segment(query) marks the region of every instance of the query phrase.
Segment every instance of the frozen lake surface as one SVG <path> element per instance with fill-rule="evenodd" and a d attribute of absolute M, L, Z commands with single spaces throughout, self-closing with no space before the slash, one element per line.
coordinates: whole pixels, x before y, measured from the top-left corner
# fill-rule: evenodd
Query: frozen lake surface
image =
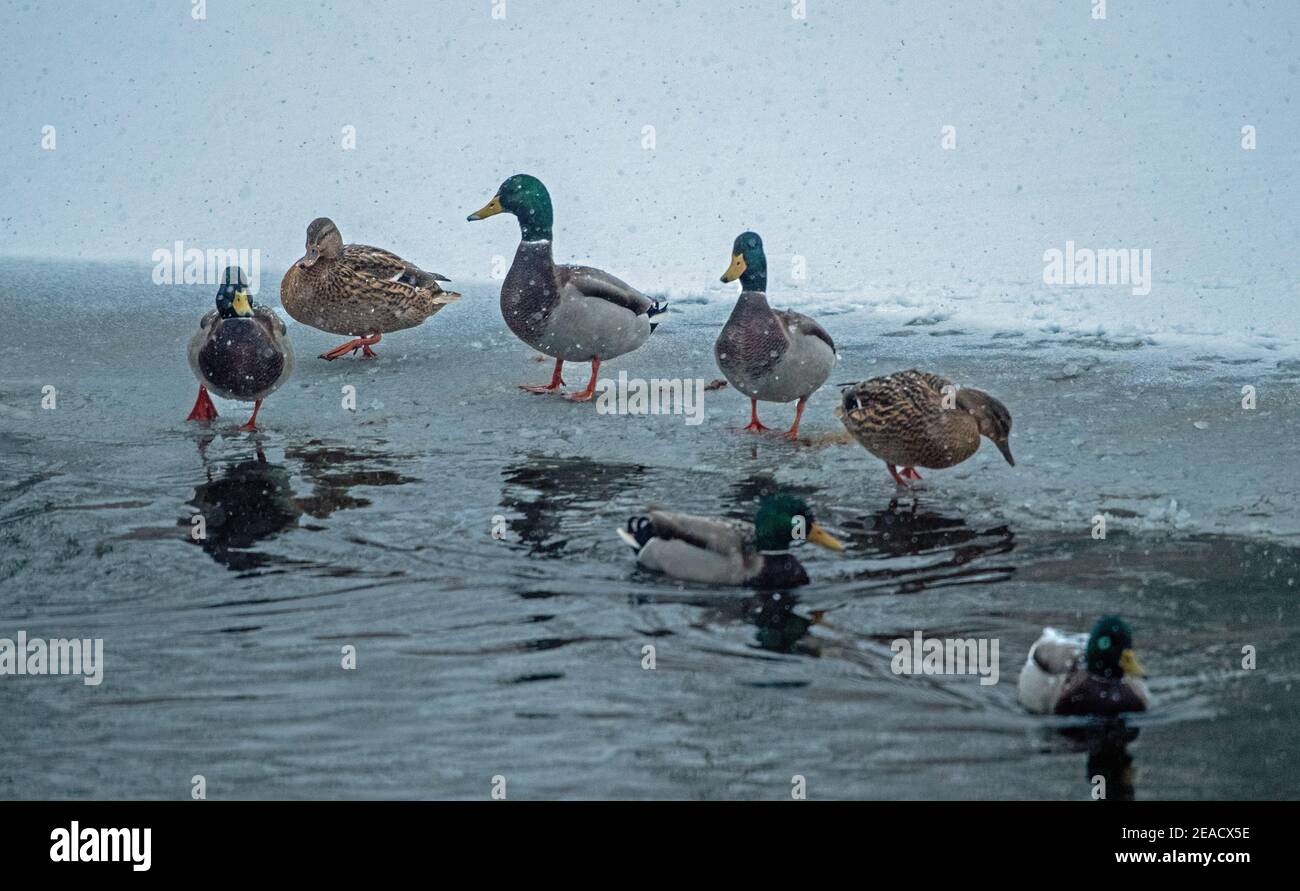
<path fill-rule="evenodd" d="M 182 422 L 196 394 L 184 348 L 215 287 L 155 287 L 145 266 L 0 262 L 0 636 L 103 637 L 106 662 L 101 686 L 63 677 L 0 678 L 7 739 L 0 765 L 0 797 L 189 797 L 191 776 L 204 775 L 210 797 L 487 797 L 493 775 L 506 776 L 510 797 L 786 798 L 798 773 L 814 798 L 1087 798 L 1094 774 L 1133 784 L 1137 798 L 1297 797 L 1300 541 L 1300 351 L 1292 339 L 1182 322 L 1128 330 L 1089 328 L 1085 294 L 1062 309 L 1041 302 L 1042 282 L 993 286 L 981 293 L 804 293 L 773 285 L 773 304 L 815 312 L 841 348 L 835 382 L 920 366 L 998 395 L 1014 414 L 1013 469 L 988 445 L 958 469 L 930 472 L 915 498 L 899 495 L 881 463 L 844 438 L 829 385 L 811 400 L 799 445 L 738 432 L 749 407 L 732 389 L 708 393 L 700 427 L 675 416 L 620 416 L 515 389 L 550 373 L 501 323 L 494 284 L 455 284 L 466 296 L 422 328 L 385 337 L 374 361 L 314 359 L 337 340 L 290 323 L 299 363 L 292 379 L 264 405 L 260 435 L 236 433 L 248 409 L 228 402 L 210 429 Z M 813 584 L 786 596 L 678 585 L 640 570 L 613 530 L 649 503 L 745 518 L 763 492 L 799 492 L 850 548 L 842 554 L 800 551 Z M 1028 716 L 1015 701 L 1015 676 L 1043 625 L 1083 630 L 1104 611 L 1130 620 L 1159 706 L 1120 729 Z M 669 318 L 643 349 L 606 365 L 601 376 L 719 378 L 711 346 L 732 298 L 721 290 L 675 293 Z M 895 677 L 888 642 L 920 629 L 930 636 L 998 638 L 1002 679 Z M 766 424 L 788 426 L 792 407 L 763 407 Z M 194 512 L 208 517 L 208 540 L 188 539 Z M 264 273 L 261 300 L 276 306 L 274 273 Z M 340 669 L 343 646 L 356 646 L 358 670 Z M 1240 668 L 1246 645 L 1257 648 L 1259 669 Z M 57 388 L 57 409 L 40 409 L 44 386 Z M 656 670 L 641 669 L 645 645 L 656 647 Z M 344 386 L 356 387 L 356 411 L 341 407 Z M 1257 408 L 1242 409 L 1242 387 L 1255 387 Z M 1104 541 L 1091 535 L 1096 514 L 1108 518 Z"/>

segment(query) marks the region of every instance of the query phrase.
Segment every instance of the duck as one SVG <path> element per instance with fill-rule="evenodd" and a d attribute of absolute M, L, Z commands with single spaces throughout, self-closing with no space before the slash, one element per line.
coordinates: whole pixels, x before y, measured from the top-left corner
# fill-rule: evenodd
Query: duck
<path fill-rule="evenodd" d="M 313 220 L 307 228 L 306 253 L 287 270 L 281 284 L 281 304 L 290 317 L 303 324 L 330 333 L 355 338 L 319 356 L 328 362 L 361 349 L 363 359 L 377 356 L 372 348 L 384 334 L 416 327 L 448 305 L 460 299 L 460 294 L 442 289 L 439 283 L 450 281 L 446 276 L 426 271 L 385 249 L 359 244 L 344 244 L 340 231 L 331 219 L 323 217 Z"/>
<path fill-rule="evenodd" d="M 825 383 L 836 361 L 835 345 L 827 331 L 810 317 L 793 311 L 772 309 L 766 296 L 767 270 L 762 240 L 755 232 L 747 231 L 737 237 L 733 245 L 731 263 L 721 279 L 725 284 L 740 279 L 741 291 L 732 312 L 719 335 L 714 348 L 716 362 L 729 383 L 751 400 L 751 421 L 743 430 L 758 432 L 768 431 L 757 417 L 758 401 L 783 403 L 798 400 L 793 424 L 784 436 L 792 440 L 797 439 L 800 422 L 809 396 Z"/>
<path fill-rule="evenodd" d="M 252 303 L 242 267 L 226 267 L 215 301 L 217 307 L 204 315 L 188 347 L 189 364 L 199 382 L 198 396 L 187 421 L 210 422 L 219 415 L 209 395 L 209 390 L 223 398 L 254 403 L 253 415 L 239 430 L 257 431 L 257 417 L 263 400 L 287 380 L 293 369 L 294 353 L 283 321 L 271 308 Z"/>
<path fill-rule="evenodd" d="M 791 552 L 792 545 L 803 539 L 833 551 L 843 551 L 844 546 L 816 522 L 807 502 L 796 496 L 781 494 L 764 497 L 758 505 L 753 523 L 650 508 L 646 514 L 632 517 L 616 534 L 636 552 L 639 565 L 682 581 L 766 589 L 785 589 L 809 584 L 809 578 L 802 564 Z"/>
<path fill-rule="evenodd" d="M 842 386 L 842 400 L 835 412 L 851 435 L 869 452 L 884 461 L 897 485 L 908 486 L 910 481 L 922 479 L 915 467 L 947 468 L 966 460 L 978 450 L 981 435 L 990 438 L 1010 466 L 1016 465 L 1008 443 L 1013 419 L 1004 404 L 984 391 L 958 386 L 938 375 L 913 369 Z"/>
<path fill-rule="evenodd" d="M 505 180 L 487 204 L 467 217 L 468 221 L 479 221 L 504 212 L 514 215 L 520 224 L 521 240 L 501 288 L 500 305 L 505 322 L 512 332 L 528 345 L 556 361 L 551 381 L 545 385 L 520 385 L 523 390 L 536 394 L 554 393 L 565 383 L 562 376 L 564 362 L 591 362 L 591 378 L 586 388 L 568 395 L 569 400 L 584 402 L 593 399 L 600 363 L 636 350 L 648 340 L 667 307 L 612 275 L 593 267 L 555 264 L 552 251 L 553 209 L 549 191 L 537 177 L 518 173 Z"/>
<path fill-rule="evenodd" d="M 1031 647 L 1018 679 L 1018 699 L 1028 711 L 1040 714 L 1112 716 L 1122 713 L 1147 711 L 1152 700 L 1143 680 L 1145 670 L 1134 652 L 1132 630 L 1120 616 L 1108 615 L 1098 619 L 1090 633 L 1064 633 L 1049 627 Z"/>

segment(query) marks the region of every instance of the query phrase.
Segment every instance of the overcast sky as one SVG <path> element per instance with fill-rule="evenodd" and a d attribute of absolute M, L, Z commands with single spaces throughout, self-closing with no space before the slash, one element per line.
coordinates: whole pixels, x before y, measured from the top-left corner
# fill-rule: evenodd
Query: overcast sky
<path fill-rule="evenodd" d="M 792 16 L 792 0 L 505 0 L 505 19 L 493 19 L 494 0 L 432 0 L 306 3 L 207 0 L 205 21 L 192 18 L 192 0 L 0 1 L 7 40 L 0 62 L 0 255 L 138 259 L 179 239 L 189 246 L 260 248 L 265 269 L 281 268 L 301 254 L 306 224 L 317 215 L 333 216 L 347 240 L 381 245 L 460 281 L 488 279 L 493 254 L 511 255 L 518 236 L 512 221 L 464 222 L 512 172 L 533 172 L 550 186 L 556 208 L 556 255 L 597 263 L 651 291 L 713 286 L 738 232 L 757 228 L 778 264 L 794 253 L 808 257 L 809 281 L 841 288 L 860 280 L 1034 280 L 1044 250 L 1070 240 L 1095 246 L 1152 248 L 1166 280 L 1264 280 L 1294 290 L 1300 172 L 1300 4 L 1291 0 L 1110 0 L 1105 22 L 1092 20 L 1093 1 L 807 0 L 807 19 Z M 1242 150 L 1241 127 L 1257 127 L 1258 149 Z M 40 146 L 44 125 L 56 127 L 56 150 Z M 956 127 L 956 150 L 941 147 L 943 126 Z M 346 126 L 356 127 L 356 149 L 341 148 Z M 654 148 L 644 148 L 644 127 L 654 126 Z"/>

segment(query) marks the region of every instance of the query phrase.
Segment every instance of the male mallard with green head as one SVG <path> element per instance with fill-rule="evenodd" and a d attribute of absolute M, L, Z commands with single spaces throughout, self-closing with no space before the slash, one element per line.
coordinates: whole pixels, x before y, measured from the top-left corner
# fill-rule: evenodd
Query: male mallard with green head
<path fill-rule="evenodd" d="M 593 398 L 600 363 L 635 350 L 647 340 L 657 324 L 655 318 L 667 308 L 615 277 L 592 267 L 555 264 L 552 253 L 553 210 L 549 194 L 539 179 L 519 173 L 504 181 L 489 203 L 468 217 L 472 222 L 505 212 L 517 216 L 522 238 L 502 287 L 500 299 L 502 314 L 510 330 L 531 347 L 557 360 L 549 385 L 521 387 L 533 393 L 554 393 L 562 384 L 563 362 L 591 362 L 592 372 L 587 389 L 569 395 L 573 401 L 587 401 Z"/>
<path fill-rule="evenodd" d="M 761 239 L 755 232 L 744 232 L 734 240 L 731 265 L 720 279 L 724 282 L 740 280 L 742 288 L 736 304 L 715 344 L 715 358 L 726 379 L 740 392 L 751 399 L 751 422 L 743 429 L 759 432 L 767 430 L 757 417 L 757 401 L 785 403 L 797 399 L 796 417 L 786 436 L 795 440 L 807 400 L 828 378 L 836 360 L 834 342 L 822 326 L 807 316 L 791 311 L 774 310 L 769 306 L 765 292 L 767 282 L 766 261 Z"/>
<path fill-rule="evenodd" d="M 283 322 L 271 308 L 251 303 L 242 269 L 232 266 L 227 268 L 216 298 L 216 309 L 205 314 L 188 348 L 189 363 L 200 384 L 196 402 L 187 420 L 210 421 L 219 416 L 207 390 L 227 399 L 254 402 L 253 414 L 240 430 L 255 431 L 257 415 L 263 400 L 289 378 L 295 358 Z"/>
<path fill-rule="evenodd" d="M 1027 710 L 1041 714 L 1112 716 L 1124 712 L 1144 711 L 1150 707 L 1150 695 L 1142 679 L 1145 672 L 1133 649 L 1132 631 L 1119 616 L 1102 616 L 1089 634 L 1067 634 L 1046 627 L 1041 637 L 1031 648 L 1018 680 L 1018 698 Z"/>
<path fill-rule="evenodd" d="M 791 588 L 810 582 L 801 562 L 790 552 L 793 544 L 805 540 L 835 551 L 844 547 L 816 522 L 806 501 L 790 495 L 774 495 L 761 500 L 753 524 L 653 509 L 645 515 L 631 518 L 624 528 L 617 530 L 620 537 L 636 551 L 639 564 L 683 581 L 724 585 L 743 585 L 758 588 Z"/>
<path fill-rule="evenodd" d="M 462 295 L 442 290 L 438 282 L 449 281 L 445 276 L 427 272 L 384 249 L 358 244 L 344 244 L 337 227 L 329 218 L 317 218 L 307 228 L 306 253 L 289 268 L 281 283 L 281 302 L 286 312 L 295 320 L 320 330 L 356 338 L 319 356 L 329 361 L 360 349 L 365 359 L 376 356 L 371 347 L 380 341 L 382 334 L 415 327 Z"/>
<path fill-rule="evenodd" d="M 909 370 L 844 386 L 841 405 L 835 413 L 861 445 L 884 462 L 898 485 L 907 485 L 907 479 L 921 480 L 914 467 L 947 468 L 966 460 L 979 448 L 981 434 L 991 439 L 1011 466 L 1015 466 L 1008 442 L 1012 423 L 1010 414 L 1001 402 L 981 390 L 957 387 L 950 381 L 935 374 Z"/>

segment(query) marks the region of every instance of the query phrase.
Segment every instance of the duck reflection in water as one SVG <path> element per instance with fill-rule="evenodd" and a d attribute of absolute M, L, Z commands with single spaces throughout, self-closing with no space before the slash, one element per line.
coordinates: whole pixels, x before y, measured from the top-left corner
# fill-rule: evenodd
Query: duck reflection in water
<path fill-rule="evenodd" d="M 273 562 L 273 558 L 250 549 L 258 542 L 269 539 L 297 523 L 302 511 L 294 500 L 289 475 L 283 466 L 269 462 L 259 447 L 255 458 L 231 464 L 215 476 L 209 467 L 207 482 L 197 486 L 189 503 L 195 509 L 192 518 L 180 522 L 192 530 L 188 540 L 197 544 L 215 560 L 235 571 L 244 571 L 261 567 Z"/>
<path fill-rule="evenodd" d="M 1129 726 L 1123 717 L 1093 719 L 1086 726 L 1063 728 L 1058 731 L 1061 737 L 1067 740 L 1073 750 L 1087 750 L 1085 777 L 1091 798 L 1124 801 L 1135 800 L 1135 770 L 1132 756 L 1128 751 L 1128 744 L 1135 740 L 1139 733 L 1139 728 Z"/>
<path fill-rule="evenodd" d="M 768 591 L 757 594 L 742 601 L 740 605 L 744 619 L 756 626 L 755 639 L 757 646 L 763 649 L 779 653 L 819 657 L 822 651 L 820 643 L 809 634 L 813 626 L 820 623 L 823 615 L 822 611 L 813 611 L 806 617 L 794 611 L 799 602 L 797 595 L 781 592 Z"/>
<path fill-rule="evenodd" d="M 840 522 L 839 526 L 851 542 L 853 556 L 866 556 L 871 561 L 867 567 L 855 569 L 851 578 L 868 582 L 866 589 L 886 588 L 889 593 L 911 593 L 936 587 L 966 584 L 984 584 L 1003 581 L 1015 573 L 1015 566 L 988 563 L 988 558 L 1012 552 L 1017 544 L 1014 530 L 1004 524 L 982 529 L 968 525 L 964 519 L 921 510 L 916 499 L 903 509 L 895 498 L 885 509 Z M 912 560 L 902 567 L 886 563 L 880 569 L 880 558 L 922 557 L 931 558 L 921 565 Z"/>
<path fill-rule="evenodd" d="M 293 561 L 254 550 L 259 542 L 270 540 L 291 527 L 320 529 L 300 523 L 303 515 L 322 520 L 338 510 L 366 507 L 371 501 L 350 494 L 351 487 L 398 485 L 414 481 L 386 468 L 373 466 L 389 460 L 387 455 L 329 447 L 315 440 L 303 446 L 286 448 L 285 455 L 313 485 L 309 494 L 296 497 L 287 466 L 269 462 L 259 446 L 253 458 L 231 463 L 215 474 L 211 464 L 206 468 L 207 482 L 196 487 L 189 504 L 195 509 L 178 523 L 189 530 L 187 540 L 198 545 L 215 560 L 237 572 Z M 196 537 L 196 529 L 202 529 L 202 537 Z"/>

